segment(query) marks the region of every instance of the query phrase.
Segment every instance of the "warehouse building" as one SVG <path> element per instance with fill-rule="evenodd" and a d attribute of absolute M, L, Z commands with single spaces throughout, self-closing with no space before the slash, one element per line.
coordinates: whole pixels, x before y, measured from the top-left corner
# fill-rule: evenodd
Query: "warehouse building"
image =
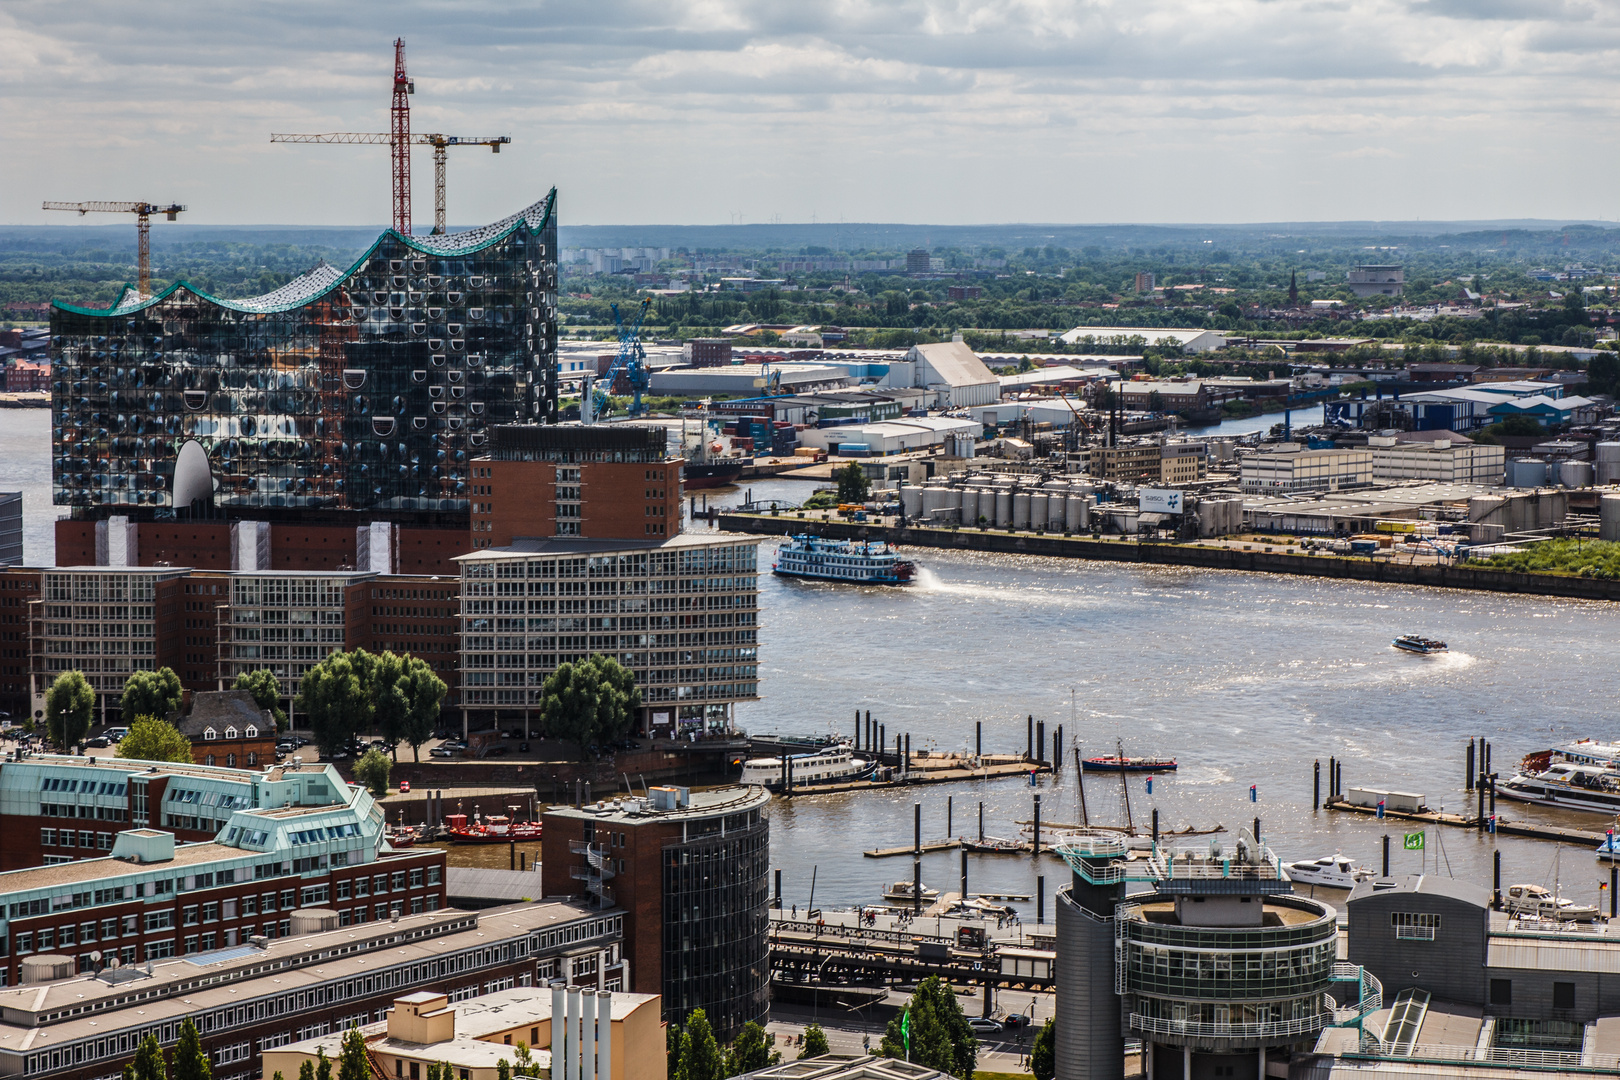
<path fill-rule="evenodd" d="M 963 441 L 971 443 L 983 436 L 983 425 L 975 420 L 951 417 L 909 417 L 904 419 L 864 424 L 845 424 L 809 429 L 799 432 L 799 445 L 827 450 L 830 454 L 848 456 L 886 456 L 904 452 L 935 449 L 956 450 Z"/>
<path fill-rule="evenodd" d="M 1441 483 L 1462 483 L 1494 486 L 1503 483 L 1505 465 L 1505 449 L 1498 445 L 1477 444 L 1463 439 L 1455 441 L 1439 440 L 1419 442 L 1403 442 L 1396 436 L 1372 436 L 1367 441 L 1373 460 L 1373 476 L 1375 480 L 1420 480 Z"/>
<path fill-rule="evenodd" d="M 651 373 L 650 388 L 652 394 L 695 397 L 711 396 L 748 397 L 760 394 L 768 387 L 796 393 L 836 390 L 852 385 L 854 381 L 845 368 L 826 365 L 800 364 L 733 364 L 726 366 L 665 368 Z"/>
<path fill-rule="evenodd" d="M 925 388 L 934 393 L 936 408 L 957 408 L 990 404 L 1000 399 L 1001 389 L 998 378 L 963 341 L 954 340 L 950 342 L 915 345 L 909 350 L 901 361 L 891 364 L 888 371 L 879 382 L 879 386 Z"/>
<path fill-rule="evenodd" d="M 1283 494 L 1307 491 L 1334 491 L 1371 486 L 1373 479 L 1373 453 L 1366 449 L 1326 449 L 1306 450 L 1295 442 L 1243 456 L 1240 461 L 1241 486 L 1244 493 L 1265 494 Z"/>

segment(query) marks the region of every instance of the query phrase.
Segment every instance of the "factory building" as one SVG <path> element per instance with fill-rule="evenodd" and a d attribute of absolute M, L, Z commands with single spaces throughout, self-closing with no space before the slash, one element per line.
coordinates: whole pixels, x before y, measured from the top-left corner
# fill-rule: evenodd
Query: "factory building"
<path fill-rule="evenodd" d="M 1373 479 L 1373 453 L 1367 449 L 1304 449 L 1297 443 L 1286 443 L 1242 457 L 1240 463 L 1241 487 L 1246 494 L 1285 494 L 1304 491 L 1334 491 L 1371 486 Z"/>
<path fill-rule="evenodd" d="M 997 377 L 963 341 L 955 340 L 950 342 L 915 345 L 907 352 L 902 360 L 891 364 L 878 385 L 885 387 L 911 387 L 928 389 L 936 396 L 933 404 L 940 408 L 961 408 L 994 403 L 1000 398 L 1001 388 Z"/>
<path fill-rule="evenodd" d="M 1401 442 L 1397 436 L 1372 436 L 1367 441 L 1373 460 L 1373 476 L 1375 480 L 1420 480 L 1443 483 L 1461 483 L 1494 486 L 1502 483 L 1505 469 L 1505 449 L 1498 445 L 1477 444 L 1463 439 L 1456 441 L 1438 440 L 1419 442 Z"/>
<path fill-rule="evenodd" d="M 462 572 L 462 709 L 464 728 L 512 723 L 527 727 L 538 714 L 545 679 L 559 664 L 601 653 L 614 657 L 634 672 L 644 699 L 637 730 L 657 738 L 697 731 L 731 731 L 735 702 L 758 699 L 758 541 L 688 534 L 650 540 L 536 539 L 458 556 Z"/>
<path fill-rule="evenodd" d="M 246 300 L 223 300 L 183 281 L 150 298 L 127 290 L 106 310 L 56 303 L 52 310 L 54 499 L 72 514 L 58 525 L 58 560 L 65 565 L 179 565 L 229 570 L 332 569 L 452 571 L 448 558 L 466 549 L 471 459 L 482 451 L 490 424 L 556 420 L 556 218 L 555 193 L 501 222 L 464 232 L 416 238 L 389 231 L 346 271 L 323 263 L 272 293 Z"/>
<path fill-rule="evenodd" d="M 694 1008 L 703 1008 L 718 1037 L 730 1040 L 747 1022 L 763 1020 L 769 1004 L 769 848 L 768 791 L 758 787 L 734 787 L 702 792 L 654 787 L 648 797 L 549 809 L 543 817 L 542 890 L 547 896 L 577 896 L 623 909 L 625 958 L 629 963 L 631 991 L 662 995 L 664 1021 L 680 1025 Z"/>
<path fill-rule="evenodd" d="M 941 448 L 955 456 L 972 456 L 962 451 L 964 444 L 969 450 L 983 434 L 983 425 L 975 420 L 952 417 L 908 417 L 889 421 L 833 425 L 799 431 L 799 445 L 825 450 L 830 454 L 848 456 L 886 456 L 904 452 Z"/>
<path fill-rule="evenodd" d="M 171 1052 L 186 1018 L 195 1022 L 215 1080 L 265 1080 L 265 1055 L 302 1040 L 326 1036 L 333 1047 L 349 1027 L 383 1021 L 400 996 L 431 989 L 453 1004 L 562 977 L 576 986 L 617 991 L 623 978 L 617 963 L 620 913 L 553 901 L 474 913 L 441 909 L 340 926 L 332 910 L 312 907 L 292 913 L 293 934 L 254 939 L 235 948 L 116 964 L 106 951 L 91 971 L 78 972 L 53 960 L 34 964 L 34 980 L 28 985 L 0 991 L 0 1075 L 22 1078 L 50 1076 L 53 1080 L 114 1080 L 149 1033 Z M 176 899 L 170 896 L 145 904 L 155 915 Z"/>

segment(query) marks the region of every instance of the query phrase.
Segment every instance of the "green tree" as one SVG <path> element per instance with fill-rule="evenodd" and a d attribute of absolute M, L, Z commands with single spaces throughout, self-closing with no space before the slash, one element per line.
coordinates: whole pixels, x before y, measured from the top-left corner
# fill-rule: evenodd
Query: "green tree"
<path fill-rule="evenodd" d="M 410 657 L 404 679 L 404 695 L 408 703 L 402 734 L 403 740 L 412 747 L 414 760 L 420 761 L 419 746 L 430 737 L 440 721 L 443 700 L 448 688 L 425 661 L 415 657 Z"/>
<path fill-rule="evenodd" d="M 123 1068 L 123 1080 L 168 1080 L 167 1070 L 161 1048 L 155 1036 L 148 1033 L 141 1041 L 132 1062 Z"/>
<path fill-rule="evenodd" d="M 377 729 L 392 748 L 397 760 L 397 743 L 402 740 L 410 706 L 403 684 L 406 671 L 406 659 L 389 650 L 377 655 L 370 674 L 370 695 L 373 706 L 373 716 Z"/>
<path fill-rule="evenodd" d="M 781 1054 L 773 1049 L 773 1041 L 761 1026 L 750 1020 L 735 1038 L 726 1055 L 725 1072 L 727 1076 L 737 1076 L 771 1066 L 780 1062 Z"/>
<path fill-rule="evenodd" d="M 620 739 L 629 729 L 642 698 L 633 673 L 613 658 L 596 653 L 580 663 L 565 662 L 557 667 L 544 683 L 540 716 L 548 735 L 574 742 L 579 747 L 582 762 L 588 758 L 590 745 Z"/>
<path fill-rule="evenodd" d="M 118 742 L 115 753 L 120 758 L 148 761 L 189 763 L 193 760 L 190 741 L 170 722 L 151 716 L 141 715 L 135 717 L 130 725 L 128 734 Z"/>
<path fill-rule="evenodd" d="M 870 481 L 860 463 L 852 461 L 845 466 L 833 472 L 833 476 L 838 486 L 838 501 L 842 504 L 856 504 L 865 502 L 870 492 Z"/>
<path fill-rule="evenodd" d="M 817 1057 L 830 1053 L 830 1047 L 824 1030 L 819 1024 L 813 1023 L 805 1028 L 801 1041 L 801 1049 L 797 1059 L 802 1060 Z"/>
<path fill-rule="evenodd" d="M 120 703 L 120 713 L 123 724 L 130 724 L 137 716 L 149 716 L 165 719 L 180 708 L 183 698 L 183 689 L 177 674 L 170 667 L 163 667 L 155 671 L 138 671 L 130 675 L 126 681 Z"/>
<path fill-rule="evenodd" d="M 497 1063 L 497 1080 L 512 1080 L 512 1070 L 510 1062 L 506 1058 L 501 1058 Z"/>
<path fill-rule="evenodd" d="M 306 1059 L 300 1063 L 299 1076 L 299 1080 L 315 1080 L 315 1076 L 314 1063 L 310 1060 Z"/>
<path fill-rule="evenodd" d="M 234 689 L 250 691 L 259 708 L 270 711 L 274 717 L 278 734 L 288 727 L 288 719 L 285 711 L 281 706 L 281 690 L 279 681 L 273 672 L 267 669 L 259 669 L 240 673 L 235 680 Z"/>
<path fill-rule="evenodd" d="M 388 793 L 391 768 L 393 763 L 390 757 L 374 746 L 360 756 L 354 767 L 354 777 L 365 784 L 374 797 L 381 798 Z"/>
<path fill-rule="evenodd" d="M 1030 1059 L 1032 1072 L 1036 1080 L 1053 1080 L 1055 1073 L 1055 1030 L 1054 1019 L 1049 1017 L 1035 1037 L 1032 1046 Z"/>
<path fill-rule="evenodd" d="M 519 1076 L 537 1076 L 536 1066 L 529 1047 L 527 1043 L 521 1040 L 516 1045 L 513 1063 L 514 1073 Z"/>
<path fill-rule="evenodd" d="M 339 1059 L 338 1080 L 371 1080 L 371 1069 L 365 1039 L 357 1027 L 351 1027 L 345 1035 Z"/>
<path fill-rule="evenodd" d="M 318 1046 L 314 1072 L 315 1080 L 332 1080 L 332 1064 L 330 1059 L 325 1055 L 324 1046 Z"/>
<path fill-rule="evenodd" d="M 313 735 L 323 754 L 329 757 L 369 726 L 372 716 L 369 677 L 374 666 L 371 657 L 361 649 L 350 653 L 341 652 L 330 655 L 303 676 L 296 704 L 310 719 Z"/>
<path fill-rule="evenodd" d="M 211 1080 L 211 1069 L 208 1055 L 202 1048 L 199 1032 L 192 1018 L 188 1016 L 184 1021 L 173 1054 L 171 1080 Z"/>
<path fill-rule="evenodd" d="M 949 984 L 937 976 L 930 976 L 919 985 L 903 1014 L 888 1023 L 881 1045 L 881 1056 L 900 1059 L 949 1073 L 964 1080 L 971 1080 L 976 1066 L 977 1042 Z"/>
<path fill-rule="evenodd" d="M 681 1035 L 679 1057 L 673 1080 L 724 1080 L 724 1062 L 722 1053 L 703 1009 L 694 1009 L 688 1016 L 684 1030 Z"/>
<path fill-rule="evenodd" d="M 59 750 L 66 750 L 82 742 L 89 730 L 95 705 L 95 694 L 83 674 L 77 671 L 67 671 L 59 675 L 53 682 L 46 695 L 46 711 L 47 733 Z"/>

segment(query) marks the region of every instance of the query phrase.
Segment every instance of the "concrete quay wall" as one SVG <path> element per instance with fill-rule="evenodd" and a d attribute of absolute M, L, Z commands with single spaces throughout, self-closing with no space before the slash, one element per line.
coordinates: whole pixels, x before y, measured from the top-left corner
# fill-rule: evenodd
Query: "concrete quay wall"
<path fill-rule="evenodd" d="M 1620 600 L 1620 581 L 1508 572 L 1482 568 L 1411 564 L 1336 555 L 1315 555 L 1180 543 L 1142 543 L 991 530 L 893 527 L 865 523 L 767 515 L 721 514 L 716 522 L 720 530 L 768 535 L 808 534 L 835 539 L 880 539 L 903 545 L 1213 569 L 1233 570 L 1595 600 Z"/>

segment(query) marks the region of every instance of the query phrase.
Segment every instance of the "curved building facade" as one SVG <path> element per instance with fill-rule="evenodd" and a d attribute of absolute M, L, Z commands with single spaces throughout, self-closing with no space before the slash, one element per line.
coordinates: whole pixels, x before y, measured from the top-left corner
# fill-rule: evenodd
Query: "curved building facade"
<path fill-rule="evenodd" d="M 464 232 L 421 238 L 388 231 L 346 271 L 323 263 L 276 291 L 248 300 L 223 300 L 183 281 L 152 297 L 127 289 L 110 309 L 87 309 L 59 303 L 52 308 L 54 501 L 86 519 L 120 514 L 136 521 L 215 516 L 296 517 L 307 511 L 361 511 L 386 517 L 468 513 L 468 461 L 483 452 L 488 424 L 556 420 L 556 192 L 501 222 Z"/>
<path fill-rule="evenodd" d="M 1060 848 L 1074 873 L 1071 885 L 1059 892 L 1057 911 L 1058 1024 L 1057 1075 L 1062 1080 L 1118 1080 L 1122 1075 L 1122 1040 L 1141 1039 L 1149 1080 L 1266 1080 L 1268 1053 L 1309 1047 L 1337 1016 L 1333 988 L 1337 942 L 1336 910 L 1325 903 L 1292 895 L 1292 886 L 1274 855 L 1244 832 L 1230 851 L 1217 845 L 1176 851 L 1156 844 L 1148 858 L 1128 858 L 1124 842 L 1114 838 L 1071 839 Z M 1152 891 L 1127 893 L 1130 882 L 1148 883 Z"/>

